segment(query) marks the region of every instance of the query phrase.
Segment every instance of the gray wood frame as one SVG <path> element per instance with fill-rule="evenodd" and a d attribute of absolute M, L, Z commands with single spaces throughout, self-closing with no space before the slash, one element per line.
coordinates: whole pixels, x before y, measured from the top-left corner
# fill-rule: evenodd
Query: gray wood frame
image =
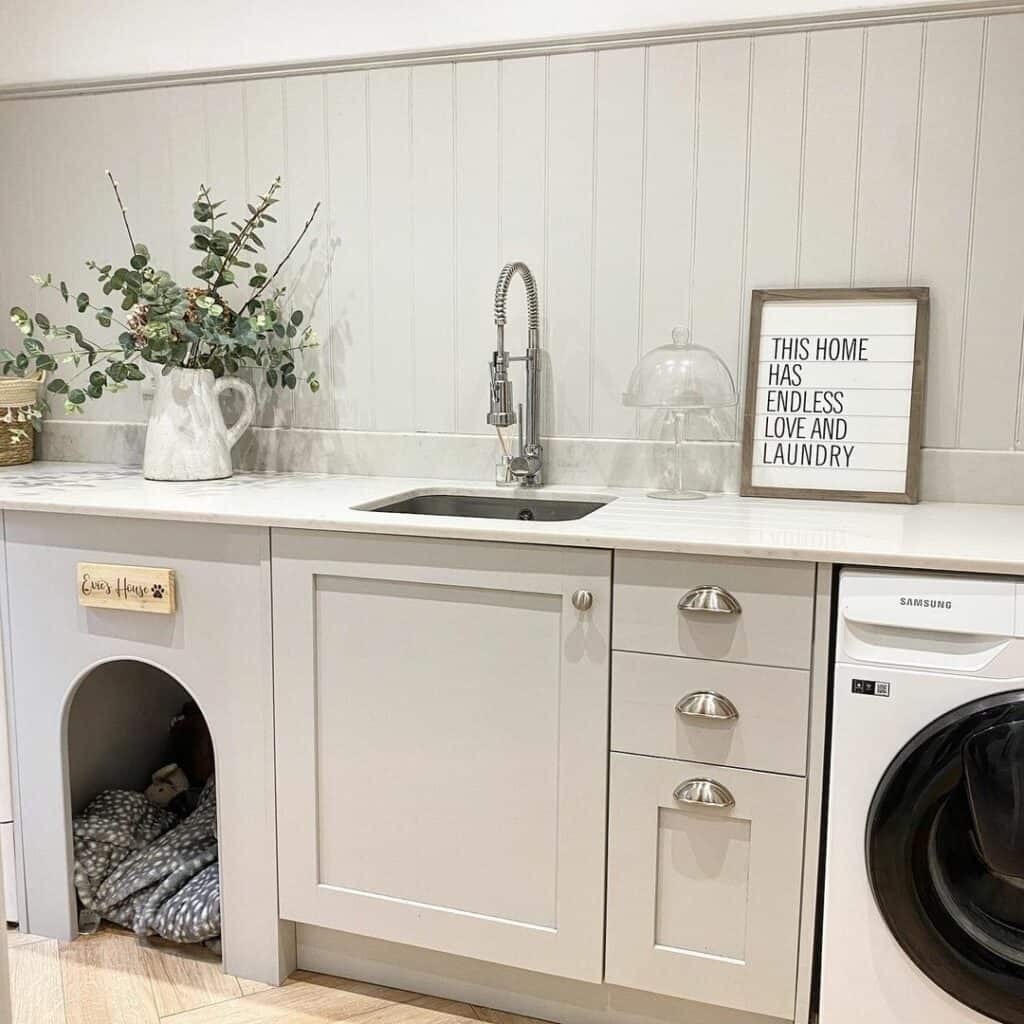
<path fill-rule="evenodd" d="M 740 495 L 745 496 L 827 500 L 884 502 L 914 504 L 919 500 L 920 470 L 920 453 L 923 425 L 924 395 L 929 319 L 929 289 L 925 287 L 870 287 L 856 288 L 759 289 L 752 290 L 742 443 Z M 917 312 L 908 442 L 908 460 L 904 492 L 857 491 L 754 486 L 751 481 L 760 339 L 763 306 L 767 302 L 834 301 L 851 301 L 868 299 L 897 300 L 914 299 L 917 303 Z"/>

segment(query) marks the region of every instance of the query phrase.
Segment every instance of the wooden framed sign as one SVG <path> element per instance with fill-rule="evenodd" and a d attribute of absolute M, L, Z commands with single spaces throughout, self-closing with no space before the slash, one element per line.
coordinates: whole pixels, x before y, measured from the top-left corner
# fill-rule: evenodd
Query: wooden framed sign
<path fill-rule="evenodd" d="M 741 495 L 756 496 L 916 503 L 917 499 L 929 309 L 928 288 L 754 290 L 752 295 L 749 352 L 743 431 Z"/>
<path fill-rule="evenodd" d="M 115 565 L 91 563 L 78 563 L 76 577 L 78 603 L 82 606 L 166 614 L 174 613 L 176 607 L 175 576 L 173 569 L 125 565 Z"/>

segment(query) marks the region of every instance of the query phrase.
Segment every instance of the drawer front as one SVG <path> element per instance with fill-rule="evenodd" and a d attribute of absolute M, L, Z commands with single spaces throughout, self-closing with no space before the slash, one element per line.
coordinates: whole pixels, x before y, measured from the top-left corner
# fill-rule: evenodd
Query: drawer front
<path fill-rule="evenodd" d="M 623 652 L 616 652 L 613 659 L 612 688 L 612 750 L 794 775 L 805 773 L 809 698 L 809 675 L 807 671 Z"/>
<path fill-rule="evenodd" d="M 739 1010 L 792 1019 L 794 1012 L 803 839 L 804 787 L 803 779 L 623 754 L 611 755 L 606 967 L 606 982 Z M 712 779 L 720 789 L 710 792 L 732 800 L 726 807 L 684 802 L 680 786 L 695 778 Z"/>
<path fill-rule="evenodd" d="M 623 650 L 797 668 L 809 668 L 813 614 L 814 566 L 809 563 L 747 560 L 637 552 L 616 552 L 615 561 L 613 648 Z"/>

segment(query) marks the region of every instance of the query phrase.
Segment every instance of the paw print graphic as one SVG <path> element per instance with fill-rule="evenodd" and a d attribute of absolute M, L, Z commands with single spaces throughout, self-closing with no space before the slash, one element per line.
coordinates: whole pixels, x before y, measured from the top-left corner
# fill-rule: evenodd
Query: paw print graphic
<path fill-rule="evenodd" d="M 152 589 L 152 595 L 155 599 L 159 600 L 164 597 L 164 586 L 160 584 L 155 584 Z"/>

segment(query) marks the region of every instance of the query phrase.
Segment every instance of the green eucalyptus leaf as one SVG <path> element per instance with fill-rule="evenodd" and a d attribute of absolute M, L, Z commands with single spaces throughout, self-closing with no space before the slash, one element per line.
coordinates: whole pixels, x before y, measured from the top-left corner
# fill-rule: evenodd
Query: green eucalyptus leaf
<path fill-rule="evenodd" d="M 55 378 L 48 383 L 47 388 L 48 391 L 55 394 L 64 394 L 68 392 L 69 386 L 65 380 L 59 378 Z"/>
<path fill-rule="evenodd" d="M 76 303 L 79 314 L 85 312 L 88 308 L 90 304 L 90 298 L 86 293 L 82 292 L 76 298 Z"/>
<path fill-rule="evenodd" d="M 86 395 L 83 390 L 76 388 L 67 392 L 67 401 L 74 406 L 82 405 L 86 399 Z"/>

